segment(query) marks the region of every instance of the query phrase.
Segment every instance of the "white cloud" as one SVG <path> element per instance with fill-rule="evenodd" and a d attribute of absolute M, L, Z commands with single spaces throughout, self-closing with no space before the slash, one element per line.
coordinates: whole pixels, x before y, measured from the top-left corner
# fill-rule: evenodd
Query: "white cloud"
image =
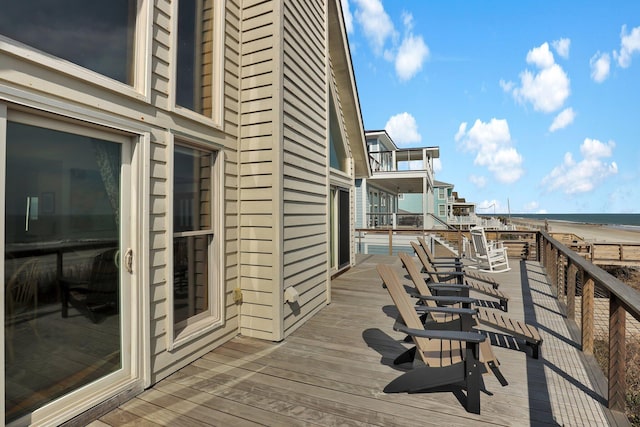
<path fill-rule="evenodd" d="M 466 132 L 467 124 L 468 123 L 464 122 L 459 125 L 459 128 L 455 136 L 454 137 L 455 141 L 458 142 L 464 137 Z"/>
<path fill-rule="evenodd" d="M 484 200 L 477 204 L 476 208 L 479 214 L 505 213 L 508 210 L 498 201 L 494 199 L 492 200 Z"/>
<path fill-rule="evenodd" d="M 356 6 L 354 14 L 357 21 L 363 29 L 363 33 L 371 46 L 375 55 L 380 56 L 387 61 L 394 63 L 396 74 L 401 81 L 407 81 L 414 77 L 422 68 L 424 63 L 429 57 L 429 48 L 422 36 L 413 33 L 413 15 L 407 12 L 402 12 L 402 21 L 404 32 L 401 40 L 390 17 L 386 12 L 381 0 L 354 0 Z"/>
<path fill-rule="evenodd" d="M 493 175 L 495 179 L 502 183 L 511 183 L 520 179 L 524 172 L 521 166 L 523 161 L 522 157 L 512 145 L 508 124 L 506 120 L 492 118 L 490 122 L 484 123 L 478 119 L 470 129 L 466 131 L 467 126 L 466 122 L 461 124 L 455 138 L 464 151 L 475 153 L 474 164 L 486 167 Z"/>
<path fill-rule="evenodd" d="M 589 159 L 603 157 L 611 157 L 613 153 L 613 148 L 615 148 L 615 142 L 611 141 L 605 144 L 597 140 L 593 139 L 586 138 L 580 148 L 581 153 L 585 159 Z"/>
<path fill-rule="evenodd" d="M 610 73 L 610 55 L 606 53 L 597 52 L 590 60 L 591 73 L 591 77 L 595 82 L 600 83 L 607 79 Z"/>
<path fill-rule="evenodd" d="M 539 207 L 539 203 L 535 201 L 531 201 L 531 202 L 525 204 L 524 207 L 525 212 L 531 212 L 536 211 Z"/>
<path fill-rule="evenodd" d="M 441 159 L 440 158 L 436 158 L 434 159 L 433 160 L 433 170 L 434 174 L 436 174 L 442 171 L 443 168 Z"/>
<path fill-rule="evenodd" d="M 619 66 L 623 68 L 629 67 L 631 63 L 631 57 L 636 52 L 640 52 L 640 27 L 636 27 L 632 29 L 631 33 L 628 33 L 626 25 L 623 25 L 620 36 L 621 38 L 621 47 L 619 52 L 614 51 L 614 58 L 616 58 Z"/>
<path fill-rule="evenodd" d="M 553 132 L 557 130 L 562 129 L 566 127 L 574 121 L 576 115 L 573 109 L 570 107 L 565 109 L 556 116 L 554 120 L 549 129 L 550 132 Z"/>
<path fill-rule="evenodd" d="M 429 57 L 429 49 L 421 36 L 415 36 L 409 33 L 403 40 L 399 48 L 398 53 L 395 59 L 395 66 L 396 72 L 401 80 L 408 80 L 415 76 L 421 69 L 424 62 Z"/>
<path fill-rule="evenodd" d="M 413 16 L 410 12 L 403 11 L 402 14 L 402 19 L 405 30 L 409 32 L 413 30 Z"/>
<path fill-rule="evenodd" d="M 469 181 L 474 184 L 477 188 L 482 188 L 486 187 L 487 183 L 487 177 L 483 176 L 474 175 L 473 174 L 469 176 Z"/>
<path fill-rule="evenodd" d="M 521 81 L 521 87 L 514 89 L 513 94 L 516 99 L 522 102 L 530 102 L 536 111 L 541 111 L 547 113 L 553 112 L 561 108 L 570 93 L 569 86 L 569 80 L 563 69 L 559 65 L 555 64 L 550 67 L 542 70 L 534 76 L 530 71 L 526 70 L 520 75 Z"/>
<path fill-rule="evenodd" d="M 380 0 L 354 0 L 357 5 L 355 13 L 355 18 L 362 27 L 365 36 L 372 46 L 375 53 L 379 55 L 383 53 L 386 40 L 395 36 L 395 31 L 394 26 L 390 18 L 385 11 L 383 6 Z"/>
<path fill-rule="evenodd" d="M 353 22 L 353 16 L 350 10 L 349 5 L 349 0 L 341 0 L 342 11 L 343 13 L 343 18 L 345 25 L 347 33 L 353 33 L 354 29 Z"/>
<path fill-rule="evenodd" d="M 606 178 L 619 172 L 615 162 L 607 163 L 604 159 L 612 156 L 615 144 L 612 140 L 606 144 L 594 139 L 586 138 L 580 148 L 580 152 L 583 157 L 581 161 L 576 161 L 570 152 L 565 153 L 563 161 L 560 165 L 556 167 L 546 176 L 542 179 L 542 184 L 547 186 L 548 191 L 552 191 L 559 190 L 569 195 L 580 193 L 585 193 L 591 191 Z"/>
<path fill-rule="evenodd" d="M 393 116 L 388 120 L 384 128 L 397 146 L 408 146 L 414 143 L 419 143 L 421 140 L 421 136 L 418 131 L 418 127 L 415 119 L 410 113 L 404 112 Z"/>
<path fill-rule="evenodd" d="M 571 40 L 567 38 L 561 38 L 561 39 L 553 41 L 552 44 L 553 48 L 555 49 L 559 56 L 566 59 L 569 57 L 569 53 Z"/>
<path fill-rule="evenodd" d="M 508 81 L 508 82 L 502 79 L 501 79 L 499 83 L 501 88 L 506 92 L 509 93 L 514 89 L 515 85 L 515 83 L 511 81 Z"/>
<path fill-rule="evenodd" d="M 543 69 L 551 67 L 555 62 L 552 52 L 549 49 L 549 45 L 545 41 L 541 46 L 534 48 L 527 53 L 526 61 L 531 64 L 535 64 L 539 68 Z"/>
<path fill-rule="evenodd" d="M 523 103 L 530 102 L 535 110 L 550 113 L 560 109 L 570 94 L 570 81 L 564 70 L 556 63 L 547 43 L 545 42 L 541 46 L 534 48 L 528 52 L 526 59 L 528 64 L 533 64 L 540 70 L 535 74 L 528 69 L 520 73 L 520 84 L 518 88 L 514 83 L 501 80 L 500 85 L 506 92 L 510 92 L 517 101 Z"/>

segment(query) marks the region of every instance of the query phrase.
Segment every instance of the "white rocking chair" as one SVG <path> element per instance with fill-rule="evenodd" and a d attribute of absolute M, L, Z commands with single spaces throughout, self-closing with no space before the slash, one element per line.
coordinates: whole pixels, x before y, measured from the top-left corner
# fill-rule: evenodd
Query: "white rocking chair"
<path fill-rule="evenodd" d="M 486 237 L 484 229 L 481 227 L 475 227 L 470 230 L 476 258 L 479 262 L 481 267 L 487 267 L 480 270 L 482 271 L 496 273 L 510 270 L 507 251 L 507 248 L 503 246 L 501 242 L 494 242 L 488 243 Z"/>

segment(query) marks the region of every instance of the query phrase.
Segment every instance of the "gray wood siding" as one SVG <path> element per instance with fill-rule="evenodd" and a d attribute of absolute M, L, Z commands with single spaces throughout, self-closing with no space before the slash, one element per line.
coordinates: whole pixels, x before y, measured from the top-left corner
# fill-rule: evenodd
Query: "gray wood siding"
<path fill-rule="evenodd" d="M 224 69 L 223 84 L 221 88 L 223 121 L 220 128 L 201 120 L 194 120 L 174 111 L 169 103 L 172 89 L 171 72 L 173 58 L 172 5 L 171 0 L 155 0 L 151 6 L 150 43 L 147 51 L 135 56 L 142 66 L 150 55 L 148 78 L 149 98 L 131 91 L 119 91 L 100 84 L 107 79 L 92 80 L 27 59 L 0 52 L 1 73 L 0 96 L 7 87 L 16 88 L 38 99 L 38 108 L 68 115 L 88 123 L 105 123 L 115 128 L 131 129 L 150 136 L 148 148 L 139 162 L 140 169 L 133 171 L 134 176 L 144 170 L 141 187 L 148 188 L 148 212 L 139 213 L 147 216 L 148 229 L 138 229 L 138 236 L 148 237 L 148 253 L 136 254 L 136 261 L 148 259 L 145 282 L 135 283 L 149 293 L 148 315 L 150 336 L 145 336 L 150 349 L 150 366 L 152 383 L 166 376 L 237 334 L 239 325 L 239 310 L 233 299 L 233 291 L 239 284 L 240 245 L 239 224 L 239 168 L 238 138 L 240 130 L 240 26 L 241 18 L 240 0 L 225 0 Z M 169 325 L 166 317 L 171 307 L 166 293 L 173 280 L 173 272 L 168 270 L 172 237 L 168 232 L 173 210 L 168 201 L 172 174 L 168 166 L 169 153 L 168 145 L 172 133 L 185 139 L 209 143 L 224 157 L 224 187 L 216 186 L 225 213 L 223 218 L 224 240 L 219 243 L 224 255 L 223 265 L 214 266 L 224 271 L 222 315 L 225 319 L 224 326 L 173 351 L 167 349 L 167 331 L 174 325 Z M 141 153 L 143 144 L 137 144 L 134 149 Z M 24 108 L 30 108 L 33 101 L 27 101 Z"/>
<path fill-rule="evenodd" d="M 171 117 L 165 128 L 153 134 L 151 147 L 150 254 L 151 346 L 152 380 L 156 381 L 166 376 L 237 334 L 238 328 L 238 308 L 233 299 L 233 291 L 238 285 L 238 165 L 237 142 L 239 114 L 239 25 L 240 8 L 237 1 L 227 1 L 225 13 L 224 72 L 223 94 L 223 114 L 222 131 L 196 125 L 192 121 L 168 112 Z M 222 315 L 225 319 L 224 326 L 203 338 L 199 339 L 171 351 L 167 350 L 167 328 L 173 328 L 167 321 L 167 310 L 172 310 L 166 295 L 166 283 L 174 278 L 172 272 L 167 270 L 167 260 L 170 255 L 167 243 L 172 241 L 172 236 L 168 234 L 167 222 L 172 219 L 172 206 L 167 206 L 167 192 L 170 187 L 171 172 L 167 167 L 167 160 L 170 154 L 167 145 L 169 136 L 165 129 L 171 129 L 187 138 L 192 137 L 225 147 L 218 155 L 224 157 L 224 187 L 216 187 L 221 193 L 219 197 L 224 206 L 224 216 L 223 220 L 224 240 L 219 242 L 224 255 L 224 265 L 215 267 L 224 270 L 224 302 Z M 171 45 L 171 9 L 169 1 L 155 1 L 154 11 L 151 101 L 161 109 L 169 108 Z"/>
<path fill-rule="evenodd" d="M 300 296 L 297 304 L 284 303 L 284 332 L 285 336 L 325 305 L 327 300 L 328 232 L 328 166 L 328 94 L 326 20 L 325 4 L 322 0 L 284 1 L 283 44 L 283 214 L 283 285 L 285 289 L 294 286 Z"/>
<path fill-rule="evenodd" d="M 277 125 L 279 118 L 278 82 L 279 54 L 276 46 L 279 18 L 275 11 L 276 1 L 254 1 L 242 2 L 240 77 L 240 98 L 239 187 L 240 233 L 239 282 L 243 295 L 240 332 L 244 335 L 268 339 L 279 339 L 278 316 L 276 307 L 280 260 L 277 228 L 280 212 L 278 157 L 279 149 Z"/>

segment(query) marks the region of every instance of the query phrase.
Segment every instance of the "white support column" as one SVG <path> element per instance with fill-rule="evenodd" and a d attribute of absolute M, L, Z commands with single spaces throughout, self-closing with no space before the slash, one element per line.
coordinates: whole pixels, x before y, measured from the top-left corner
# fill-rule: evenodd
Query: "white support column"
<path fill-rule="evenodd" d="M 428 182 L 426 177 L 423 177 L 422 190 L 422 202 L 423 224 L 423 228 L 427 228 L 427 224 L 428 202 L 429 199 L 427 189 L 428 191 Z"/>

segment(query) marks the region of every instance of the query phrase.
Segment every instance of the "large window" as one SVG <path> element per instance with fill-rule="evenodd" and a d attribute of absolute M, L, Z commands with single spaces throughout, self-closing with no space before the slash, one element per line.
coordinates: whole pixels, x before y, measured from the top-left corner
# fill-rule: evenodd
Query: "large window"
<path fill-rule="evenodd" d="M 134 85 L 134 39 L 137 9 L 137 0 L 88 1 L 84 0 L 32 0 L 28 1 L 3 1 L 0 16 L 0 34 L 49 54 L 66 60 L 116 80 L 130 85 Z"/>
<path fill-rule="evenodd" d="M 177 31 L 176 88 L 175 105 L 219 121 L 220 108 L 222 67 L 220 58 L 223 53 L 220 44 L 223 34 L 222 28 L 223 6 L 224 2 L 211 0 L 179 0 L 177 8 Z"/>
<path fill-rule="evenodd" d="M 174 149 L 173 201 L 173 307 L 174 332 L 176 337 L 190 325 L 210 316 L 217 317 L 215 295 L 216 283 L 213 272 L 213 245 L 214 237 L 213 196 L 214 175 L 213 170 L 215 153 L 191 147 L 176 145 Z"/>

